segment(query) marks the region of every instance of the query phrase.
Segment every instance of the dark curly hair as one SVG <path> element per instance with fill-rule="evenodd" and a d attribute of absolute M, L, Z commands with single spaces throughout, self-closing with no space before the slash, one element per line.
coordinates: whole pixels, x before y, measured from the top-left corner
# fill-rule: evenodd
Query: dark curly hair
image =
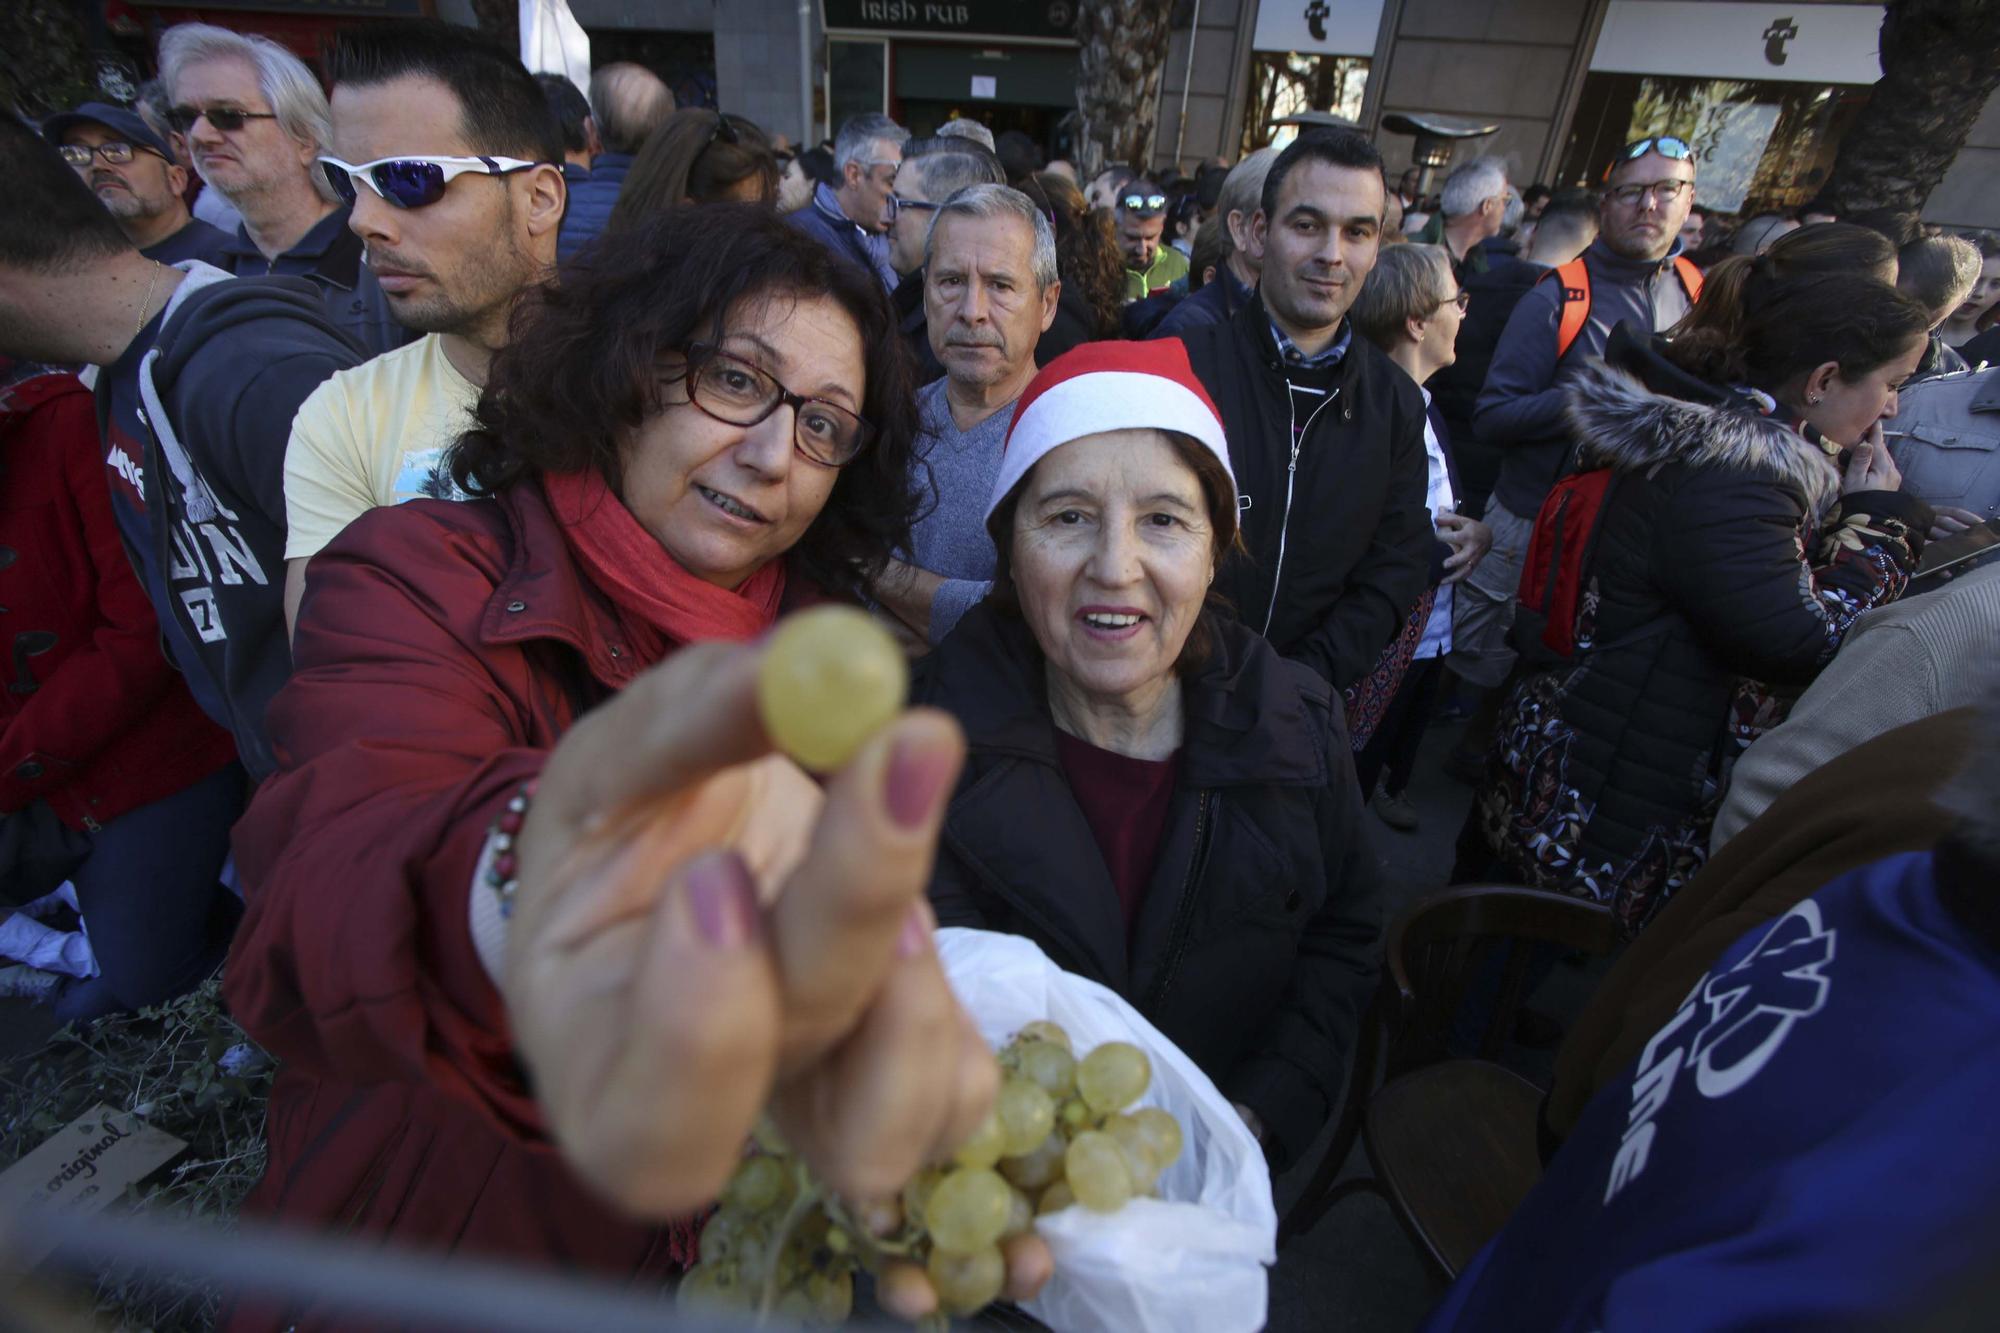
<path fill-rule="evenodd" d="M 491 495 L 547 474 L 596 470 L 622 495 L 621 441 L 658 410 L 656 358 L 698 341 L 721 341 L 728 312 L 761 297 L 830 298 L 859 326 L 866 376 L 861 414 L 875 427 L 875 439 L 839 475 L 826 505 L 791 552 L 802 573 L 831 592 L 854 594 L 881 569 L 892 550 L 906 546 L 917 499 L 910 477 L 918 420 L 912 370 L 889 298 L 878 280 L 759 205 L 712 204 L 655 214 L 588 252 L 516 309 L 508 345 L 495 356 L 470 429 L 458 439 L 450 455 L 450 474 L 467 493 Z"/>
<path fill-rule="evenodd" d="M 1097 339 L 1117 337 L 1124 292 L 1124 266 L 1108 211 L 1091 211 L 1074 183 L 1060 175 L 1043 171 L 1025 179 L 1020 188 L 1039 205 L 1045 205 L 1050 214 L 1056 238 L 1059 275 L 1065 288 L 1083 298 L 1092 315 L 1091 337 Z"/>

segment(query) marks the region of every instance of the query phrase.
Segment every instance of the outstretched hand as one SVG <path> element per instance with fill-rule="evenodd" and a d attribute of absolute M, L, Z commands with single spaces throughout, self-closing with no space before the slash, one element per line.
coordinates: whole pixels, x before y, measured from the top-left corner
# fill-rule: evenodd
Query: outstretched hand
<path fill-rule="evenodd" d="M 943 813 L 964 756 L 957 724 L 936 710 L 912 710 L 882 730 L 821 790 L 787 759 L 774 755 L 753 698 L 762 649 L 700 644 L 683 650 L 578 722 L 549 758 L 516 846 L 518 885 L 501 985 L 517 1045 L 558 1149 L 588 1182 L 627 1213 L 657 1220 L 685 1214 L 715 1198 L 767 1104 L 786 1139 L 826 1185 L 851 1200 L 882 1198 L 968 1137 L 991 1105 L 999 1081 L 996 1060 L 950 992 L 932 944 L 933 920 L 924 899 Z M 1023 1273 L 1047 1275 L 1031 1254 Z"/>

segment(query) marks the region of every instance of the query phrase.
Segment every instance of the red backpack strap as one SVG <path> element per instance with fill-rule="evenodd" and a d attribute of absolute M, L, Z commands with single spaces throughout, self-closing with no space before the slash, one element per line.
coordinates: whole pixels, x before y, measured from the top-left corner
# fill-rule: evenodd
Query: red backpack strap
<path fill-rule="evenodd" d="M 1591 305 L 1590 279 L 1584 260 L 1580 257 L 1560 266 L 1554 271 L 1561 288 L 1560 320 L 1557 333 L 1557 358 L 1559 362 L 1586 326 Z"/>
<path fill-rule="evenodd" d="M 1685 256 L 1677 256 L 1674 260 L 1674 266 L 1690 302 L 1699 300 L 1704 281 L 1704 275 L 1701 269 Z"/>

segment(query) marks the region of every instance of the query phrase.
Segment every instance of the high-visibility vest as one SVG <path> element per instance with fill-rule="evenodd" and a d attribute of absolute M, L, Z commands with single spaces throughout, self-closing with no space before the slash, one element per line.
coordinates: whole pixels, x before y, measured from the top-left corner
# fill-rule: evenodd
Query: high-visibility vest
<path fill-rule="evenodd" d="M 1588 269 L 1581 256 L 1555 269 L 1556 278 L 1562 286 L 1562 301 L 1558 331 L 1557 360 L 1561 359 L 1585 327 L 1591 307 L 1591 290 Z M 1686 257 L 1675 257 L 1673 265 L 1691 304 L 1699 298 L 1703 283 L 1702 271 Z"/>

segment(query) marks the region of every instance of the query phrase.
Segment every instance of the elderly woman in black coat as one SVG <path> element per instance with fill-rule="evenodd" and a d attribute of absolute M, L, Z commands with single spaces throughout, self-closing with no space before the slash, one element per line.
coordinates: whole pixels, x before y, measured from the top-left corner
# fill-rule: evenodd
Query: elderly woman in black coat
<path fill-rule="evenodd" d="M 1088 344 L 1050 363 L 1022 396 L 987 520 L 1000 554 L 995 594 L 966 617 L 918 672 L 917 699 L 953 712 L 967 732 L 970 759 L 948 812 L 930 896 L 941 922 L 1029 936 L 1060 965 L 1124 996 L 1204 1069 L 1238 1108 L 1277 1167 L 1306 1149 L 1331 1112 L 1375 976 L 1380 923 L 1375 865 L 1361 828 L 1361 806 L 1340 706 L 1322 679 L 1205 604 L 1217 564 L 1235 543 L 1237 504 L 1220 422 L 1176 341 Z"/>
<path fill-rule="evenodd" d="M 1636 933 L 1705 862 L 1712 820 L 1737 754 L 1784 718 L 1790 702 L 1832 657 L 1858 616 L 1901 595 L 1931 520 L 1927 506 L 1905 493 L 1880 427 L 1927 346 L 1927 311 L 1885 283 L 1861 273 L 1784 272 L 1774 256 L 1728 260 L 1711 275 L 1695 314 L 1668 340 L 1615 329 L 1603 362 L 1580 377 L 1569 400 L 1584 467 L 1612 473 L 1587 554 L 1570 665 L 1529 677 L 1515 691 L 1501 725 L 1476 814 L 1504 869 L 1525 882 L 1611 904 L 1625 933 Z"/>

